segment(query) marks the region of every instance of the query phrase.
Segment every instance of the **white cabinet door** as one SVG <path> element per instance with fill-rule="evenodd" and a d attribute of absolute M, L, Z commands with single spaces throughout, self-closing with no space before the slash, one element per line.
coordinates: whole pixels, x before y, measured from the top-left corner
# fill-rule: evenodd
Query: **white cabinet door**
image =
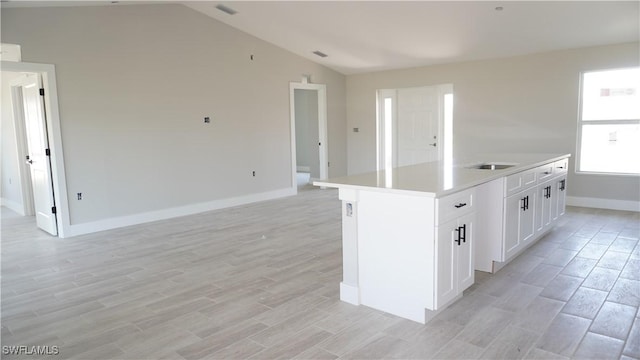
<path fill-rule="evenodd" d="M 566 207 L 566 177 L 563 177 L 556 180 L 556 184 L 555 188 L 557 193 L 556 200 L 556 215 L 555 220 L 563 215 L 564 215 Z"/>
<path fill-rule="evenodd" d="M 475 262 L 473 237 L 474 232 L 475 214 L 471 213 L 441 225 L 437 227 L 436 260 L 436 309 L 447 304 L 475 282 Z"/>
<path fill-rule="evenodd" d="M 457 296 L 457 263 L 456 258 L 457 246 L 457 234 L 456 230 L 458 225 L 457 219 L 452 221 L 442 224 L 437 227 L 436 253 L 436 266 L 435 283 L 436 289 L 435 310 L 448 303 Z"/>
<path fill-rule="evenodd" d="M 553 208 L 557 208 L 557 204 L 555 190 L 554 181 L 549 181 L 538 186 L 537 194 L 536 221 L 536 232 L 541 233 L 550 228 L 553 217 L 556 212 L 558 211 Z"/>
<path fill-rule="evenodd" d="M 475 238 L 474 234 L 475 230 L 475 212 L 459 219 L 458 224 L 458 236 L 462 236 L 462 243 L 457 247 L 458 257 L 457 255 L 458 269 L 458 293 L 460 293 L 474 283 L 475 277 Z"/>
<path fill-rule="evenodd" d="M 537 187 L 533 188 L 508 197 L 505 200 L 504 232 L 503 247 L 503 256 L 502 261 L 507 261 L 528 243 L 535 235 L 535 223 L 536 193 Z"/>

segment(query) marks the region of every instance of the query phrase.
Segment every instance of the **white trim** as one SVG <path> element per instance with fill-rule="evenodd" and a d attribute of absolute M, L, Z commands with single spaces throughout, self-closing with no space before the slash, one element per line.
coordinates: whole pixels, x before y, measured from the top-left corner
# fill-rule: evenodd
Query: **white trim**
<path fill-rule="evenodd" d="M 107 230 L 173 218 L 190 215 L 242 205 L 295 195 L 297 192 L 290 188 L 229 198 L 194 204 L 154 211 L 125 216 L 111 218 L 92 222 L 71 225 L 70 232 L 67 236 L 75 236 Z"/>
<path fill-rule="evenodd" d="M 292 160 L 291 171 L 292 187 L 297 194 L 297 180 L 296 176 L 297 172 L 296 143 L 295 130 L 295 89 L 310 90 L 316 90 L 318 95 L 318 114 L 319 140 L 320 144 L 319 149 L 320 179 L 325 180 L 328 178 L 328 145 L 327 122 L 327 104 L 326 85 L 322 84 L 300 83 L 290 82 L 290 120 L 291 160 Z"/>
<path fill-rule="evenodd" d="M 310 173 L 311 170 L 309 166 L 296 166 L 297 172 L 303 172 Z"/>
<path fill-rule="evenodd" d="M 22 205 L 22 204 L 12 200 L 4 198 L 0 198 L 0 206 L 3 206 L 19 214 L 20 215 L 25 216 L 24 209 Z"/>
<path fill-rule="evenodd" d="M 22 199 L 22 205 L 23 210 L 20 213 L 24 216 L 28 216 L 35 215 L 32 184 L 31 181 L 30 170 L 25 161 L 28 153 L 25 124 L 22 87 L 26 84 L 27 80 L 26 74 L 24 74 L 10 82 L 12 107 L 13 111 L 13 120 L 15 132 L 17 161 L 19 170 L 19 180 Z"/>
<path fill-rule="evenodd" d="M 63 151 L 57 89 L 57 84 L 55 72 L 55 66 L 51 64 L 44 64 L 20 62 L 0 61 L 0 71 L 24 72 L 37 73 L 42 75 L 43 87 L 45 90 L 45 110 L 49 139 L 49 144 L 51 151 L 51 159 L 52 177 L 54 192 L 54 197 L 57 209 L 57 216 L 58 236 L 62 238 L 70 236 L 70 219 Z"/>
<path fill-rule="evenodd" d="M 359 288 L 351 285 L 346 284 L 342 281 L 340 284 L 340 300 L 354 305 L 360 305 L 359 294 Z"/>
<path fill-rule="evenodd" d="M 579 197 L 567 196 L 567 205 L 570 206 L 605 209 L 614 210 L 629 211 L 640 212 L 640 202 L 636 201 L 595 198 Z"/>

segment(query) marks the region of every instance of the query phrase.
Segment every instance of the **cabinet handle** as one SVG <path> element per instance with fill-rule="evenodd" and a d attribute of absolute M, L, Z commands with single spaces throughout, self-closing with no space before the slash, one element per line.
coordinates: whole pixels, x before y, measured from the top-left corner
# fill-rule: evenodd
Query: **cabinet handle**
<path fill-rule="evenodd" d="M 453 205 L 457 208 L 461 208 L 467 205 L 466 203 L 460 203 L 456 205 Z"/>
<path fill-rule="evenodd" d="M 458 245 L 459 246 L 461 246 L 461 242 L 465 242 L 466 244 L 466 224 L 462 224 L 464 225 L 460 226 L 457 228 L 455 230 L 457 234 L 457 238 L 458 239 L 454 240 Z"/>
<path fill-rule="evenodd" d="M 546 171 L 543 173 L 546 175 L 552 174 L 552 172 Z"/>
<path fill-rule="evenodd" d="M 523 204 L 522 205 L 521 209 L 524 211 L 528 210 L 529 206 L 529 198 L 530 197 L 526 196 L 525 197 L 521 199 Z"/>
<path fill-rule="evenodd" d="M 565 190 L 565 184 L 566 180 L 561 180 L 560 185 L 560 190 L 563 191 Z"/>

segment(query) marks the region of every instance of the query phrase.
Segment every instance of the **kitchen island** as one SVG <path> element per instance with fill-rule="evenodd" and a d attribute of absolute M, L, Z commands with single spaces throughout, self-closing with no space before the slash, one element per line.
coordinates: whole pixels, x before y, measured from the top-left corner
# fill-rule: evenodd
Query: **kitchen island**
<path fill-rule="evenodd" d="M 343 280 L 340 285 L 340 300 L 357 305 L 364 305 L 419 322 L 424 323 L 462 296 L 462 291 L 473 284 L 475 270 L 495 272 L 549 231 L 564 212 L 567 168 L 570 154 L 492 154 L 464 158 L 453 161 L 439 161 L 314 182 L 316 186 L 338 188 L 342 206 Z"/>

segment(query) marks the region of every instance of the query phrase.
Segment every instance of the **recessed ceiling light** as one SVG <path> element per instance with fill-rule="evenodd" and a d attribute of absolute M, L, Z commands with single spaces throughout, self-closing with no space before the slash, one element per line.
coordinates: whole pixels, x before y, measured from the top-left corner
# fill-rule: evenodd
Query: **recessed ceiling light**
<path fill-rule="evenodd" d="M 216 4 L 216 9 L 217 9 L 230 15 L 234 15 L 238 12 L 237 11 L 233 9 L 222 4 L 218 4 L 217 6 Z"/>
<path fill-rule="evenodd" d="M 323 58 L 328 56 L 328 55 L 320 51 L 317 50 L 312 53 L 318 56 Z"/>

